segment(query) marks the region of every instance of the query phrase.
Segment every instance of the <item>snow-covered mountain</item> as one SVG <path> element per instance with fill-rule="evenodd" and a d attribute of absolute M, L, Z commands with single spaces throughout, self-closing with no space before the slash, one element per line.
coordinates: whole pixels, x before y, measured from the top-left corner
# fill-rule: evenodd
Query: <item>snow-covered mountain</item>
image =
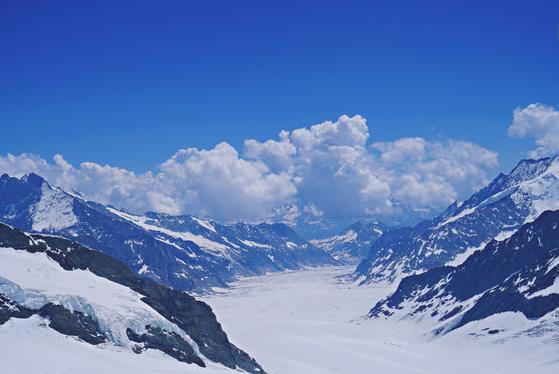
<path fill-rule="evenodd" d="M 537 218 L 544 210 L 559 209 L 559 159 L 555 157 L 536 160 L 523 160 L 507 175 L 501 174 L 487 186 L 474 194 L 465 202 L 452 204 L 439 216 L 429 221 L 425 221 L 412 228 L 405 228 L 389 231 L 373 244 L 370 257 L 362 262 L 357 268 L 354 275 L 362 283 L 377 280 L 392 280 L 401 276 L 417 273 L 446 264 L 457 265 L 464 261 L 468 256 L 485 245 L 492 239 L 504 239 L 516 231 L 520 226 Z"/>
<path fill-rule="evenodd" d="M 538 335 L 551 333 L 557 340 L 559 332 L 559 211 L 546 211 L 534 221 L 523 226 L 511 237 L 501 241 L 493 240 L 482 249 L 473 254 L 460 265 L 453 267 L 448 266 L 432 269 L 423 273 L 403 278 L 395 293 L 378 303 L 371 309 L 369 316 L 375 318 L 412 319 L 429 323 L 435 335 L 447 333 L 472 322 L 479 322 L 471 325 L 472 334 L 487 335 L 499 334 L 499 338 L 525 334 Z"/>
<path fill-rule="evenodd" d="M 259 275 L 269 272 L 335 263 L 326 252 L 315 247 L 301 238 L 287 226 L 282 224 L 244 224 L 224 225 L 190 216 L 173 216 L 155 213 L 135 215 L 87 200 L 76 194 L 71 194 L 49 184 L 40 176 L 30 174 L 19 179 L 3 175 L 0 179 L 0 220 L 25 231 L 54 234 L 71 239 L 84 245 L 112 256 L 127 264 L 136 273 L 163 284 L 182 290 L 200 290 L 215 286 L 221 287 L 239 276 Z"/>
<path fill-rule="evenodd" d="M 383 233 L 387 231 L 387 226 L 379 222 L 357 222 L 347 227 L 337 235 L 324 239 L 310 241 L 317 247 L 321 248 L 330 253 L 332 257 L 339 261 L 346 263 L 356 263 L 368 257 L 372 245 Z"/>
<path fill-rule="evenodd" d="M 72 339 L 66 339 L 68 347 L 91 345 L 90 352 L 94 354 L 100 350 L 142 353 L 146 351 L 158 351 L 181 362 L 201 366 L 214 365 L 254 373 L 263 373 L 262 368 L 248 355 L 230 343 L 209 306 L 180 291 L 174 290 L 142 278 L 135 274 L 125 265 L 110 256 L 86 248 L 72 241 L 58 237 L 28 234 L 0 223 L 0 326 L 3 332 L 2 344 L 9 344 L 11 339 L 17 341 L 18 333 L 30 333 L 47 329 Z M 14 319 L 24 319 L 29 320 L 24 331 L 19 331 Z M 61 343 L 56 334 L 49 333 L 52 340 Z M 59 371 L 65 368 L 61 361 Z"/>

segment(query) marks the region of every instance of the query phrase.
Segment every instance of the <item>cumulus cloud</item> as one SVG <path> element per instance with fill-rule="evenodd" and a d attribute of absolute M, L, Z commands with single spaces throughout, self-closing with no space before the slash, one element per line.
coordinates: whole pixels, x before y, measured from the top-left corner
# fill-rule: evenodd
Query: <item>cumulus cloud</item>
<path fill-rule="evenodd" d="M 537 103 L 534 103 L 522 108 L 515 109 L 513 115 L 513 121 L 508 130 L 509 136 L 520 138 L 534 138 L 537 148 L 531 152 L 530 156 L 536 158 L 546 156 L 559 152 L 559 112 L 555 108 Z"/>
<path fill-rule="evenodd" d="M 229 220 L 239 219 L 246 220 L 264 218 L 274 209 L 290 201 L 296 195 L 296 188 L 289 174 L 284 172 L 271 172 L 266 164 L 258 160 L 249 160 L 240 158 L 238 153 L 233 147 L 226 143 L 221 143 L 210 150 L 199 150 L 195 148 L 191 148 L 179 151 L 170 159 L 162 164 L 156 176 L 160 185 L 165 185 L 168 195 L 174 196 L 181 211 L 193 211 L 199 214 Z"/>
<path fill-rule="evenodd" d="M 488 182 L 486 171 L 495 168 L 498 164 L 497 154 L 471 142 L 451 140 L 443 141 L 428 141 L 422 138 L 404 138 L 391 142 L 373 143 L 372 148 L 380 152 L 380 157 L 392 183 L 393 200 L 402 208 L 417 211 L 431 211 L 439 209 L 444 203 L 466 196 L 474 190 Z"/>
<path fill-rule="evenodd" d="M 158 167 L 156 173 L 147 172 L 139 174 L 120 168 L 87 162 L 75 167 L 66 162 L 61 155 L 55 155 L 53 164 L 33 154 L 9 155 L 0 158 L 0 172 L 18 176 L 31 172 L 41 175 L 51 183 L 70 191 L 77 191 L 89 198 L 99 202 L 125 208 L 135 212 L 155 211 L 176 214 L 192 213 L 225 221 L 261 219 L 269 215 L 272 210 L 290 201 L 295 195 L 296 189 L 289 175 L 282 173 L 272 173 L 263 162 L 241 159 L 235 149 L 226 143 L 221 143 L 209 151 L 191 148 L 178 151 L 175 155 Z"/>
<path fill-rule="evenodd" d="M 297 201 L 311 217 L 326 217 L 340 219 L 373 216 L 390 220 L 402 215 L 422 215 L 436 212 L 455 200 L 468 194 L 488 182 L 487 172 L 498 165 L 497 154 L 471 142 L 451 140 L 443 141 L 431 141 L 418 137 L 403 138 L 390 142 L 376 142 L 368 147 L 369 129 L 364 118 L 358 115 L 353 117 L 343 116 L 333 123 L 329 121 L 309 127 L 281 133 L 279 139 L 260 142 L 249 140 L 245 142 L 245 157 L 263 162 L 270 167 L 290 174 L 297 188 Z"/>
<path fill-rule="evenodd" d="M 370 142 L 370 132 L 365 117 L 357 116 L 341 116 L 337 121 L 327 121 L 310 127 L 281 132 L 277 138 L 264 141 L 247 140 L 241 153 L 225 141 L 208 150 L 193 148 L 181 149 L 151 172 L 137 173 L 117 167 L 86 162 L 74 167 L 57 154 L 51 163 L 34 154 L 8 155 L 0 158 L 0 171 L 17 176 L 30 172 L 44 176 L 48 181 L 68 190 L 75 190 L 94 200 L 137 212 L 152 210 L 175 214 L 195 214 L 225 221 L 279 220 L 292 224 L 301 216 L 305 216 L 308 223 L 318 224 L 325 219 L 354 219 L 373 218 L 391 221 L 402 215 L 410 216 L 436 213 L 458 198 L 466 196 L 488 181 L 488 172 L 498 165 L 497 154 L 471 142 L 452 140 L 429 140 L 418 137 L 404 138 L 389 142 Z"/>

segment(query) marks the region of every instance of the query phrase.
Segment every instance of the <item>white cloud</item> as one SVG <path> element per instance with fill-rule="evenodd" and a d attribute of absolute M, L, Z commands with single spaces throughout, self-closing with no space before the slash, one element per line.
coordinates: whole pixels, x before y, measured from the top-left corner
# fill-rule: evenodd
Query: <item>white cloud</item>
<path fill-rule="evenodd" d="M 47 180 L 68 190 L 75 190 L 94 200 L 137 212 L 152 210 L 175 214 L 192 214 L 211 217 L 222 221 L 279 219 L 289 223 L 294 223 L 299 215 L 306 215 L 307 221 L 317 223 L 324 219 L 359 219 L 372 217 L 389 221 L 401 215 L 435 214 L 457 198 L 466 196 L 486 182 L 488 172 L 497 166 L 497 154 L 472 143 L 454 140 L 432 141 L 417 137 L 400 139 L 390 142 L 377 142 L 369 145 L 369 130 L 365 118 L 358 116 L 342 116 L 336 121 L 328 121 L 305 128 L 281 132 L 278 138 L 264 141 L 246 140 L 242 155 L 228 143 L 221 143 L 208 150 L 193 148 L 182 149 L 151 172 L 138 174 L 121 168 L 87 162 L 75 167 L 56 154 L 52 163 L 32 154 L 8 155 L 0 158 L 0 172 L 18 176 L 31 171 L 44 176 Z"/>
<path fill-rule="evenodd" d="M 244 153 L 247 158 L 255 160 L 261 160 L 269 166 L 271 170 L 278 171 L 287 171 L 291 170 L 292 162 L 292 158 L 296 152 L 296 148 L 289 140 L 289 133 L 286 131 L 281 131 L 279 137 L 279 141 L 272 140 L 268 140 L 262 143 L 252 139 L 246 140 L 244 145 L 245 149 Z"/>
<path fill-rule="evenodd" d="M 462 197 L 466 196 L 479 187 L 487 183 L 487 171 L 495 168 L 498 164 L 497 154 L 471 142 L 451 140 L 443 141 L 430 141 L 420 138 L 403 138 L 393 142 L 376 143 L 371 146 L 380 152 L 380 157 L 386 170 L 391 174 L 394 198 L 393 200 L 406 209 L 435 211 L 441 208 L 445 202 L 450 202 Z"/>
<path fill-rule="evenodd" d="M 380 151 L 381 153 L 381 160 L 389 164 L 397 164 L 409 160 L 417 161 L 424 159 L 425 155 L 426 140 L 419 137 L 408 137 L 406 138 L 402 138 L 392 142 L 381 142 L 373 144 L 372 147 Z"/>
<path fill-rule="evenodd" d="M 60 155 L 56 155 L 52 164 L 35 155 L 23 154 L 18 156 L 8 155 L 0 158 L 0 172 L 16 176 L 34 172 L 44 177 L 51 183 L 68 190 L 75 190 L 94 200 L 138 212 L 150 210 L 175 214 L 193 213 L 226 221 L 238 219 L 243 220 L 263 219 L 274 209 L 286 203 L 295 195 L 296 189 L 289 175 L 285 173 L 270 173 L 265 163 L 241 159 L 235 149 L 226 143 L 221 143 L 211 150 L 200 150 L 191 148 L 178 151 L 174 156 L 159 166 L 156 173 L 137 174 L 124 169 L 85 162 L 76 168 L 65 161 Z"/>
<path fill-rule="evenodd" d="M 243 220 L 262 219 L 269 215 L 272 210 L 288 202 L 296 195 L 296 189 L 290 175 L 284 172 L 274 173 L 261 161 L 240 158 L 238 153 L 233 147 L 226 143 L 221 143 L 210 150 L 199 150 L 195 148 L 190 148 L 179 151 L 170 159 L 161 165 L 156 177 L 160 185 L 164 186 L 168 194 L 176 199 L 182 212 L 193 212 L 207 216 L 228 220 L 239 219 Z"/>
<path fill-rule="evenodd" d="M 245 157 L 264 162 L 271 168 L 284 171 L 290 174 L 297 188 L 297 200 L 305 213 L 314 216 L 311 212 L 321 212 L 320 217 L 340 219 L 354 219 L 372 215 L 390 220 L 400 215 L 434 213 L 442 209 L 457 198 L 466 196 L 489 181 L 487 173 L 498 165 L 497 154 L 470 142 L 452 140 L 444 141 L 429 141 L 420 137 L 398 139 L 392 142 L 377 142 L 368 147 L 369 131 L 365 118 L 343 116 L 334 122 L 327 121 L 321 124 L 288 132 L 282 132 L 279 139 L 260 143 L 254 140 L 245 141 Z"/>
<path fill-rule="evenodd" d="M 537 148 L 531 152 L 530 156 L 536 158 L 546 156 L 559 152 L 559 111 L 550 106 L 535 103 L 522 108 L 515 109 L 513 115 L 513 121 L 508 130 L 509 137 L 524 138 L 528 137 L 534 138 Z"/>

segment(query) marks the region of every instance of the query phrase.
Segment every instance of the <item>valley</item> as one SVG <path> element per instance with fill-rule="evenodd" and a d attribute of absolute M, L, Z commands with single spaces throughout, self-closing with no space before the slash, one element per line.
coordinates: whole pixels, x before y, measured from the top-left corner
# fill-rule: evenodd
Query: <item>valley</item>
<path fill-rule="evenodd" d="M 358 287 L 349 282 L 347 276 L 353 269 L 349 267 L 327 267 L 317 269 L 271 274 L 243 279 L 234 283 L 230 289 L 222 290 L 204 299 L 212 308 L 234 344 L 241 346 L 257 359 L 267 371 L 274 374 L 293 373 L 323 374 L 330 373 L 488 373 L 557 373 L 559 362 L 553 359 L 559 356 L 559 347 L 551 342 L 543 342 L 550 337 L 523 337 L 503 342 L 491 335 L 481 336 L 470 335 L 477 326 L 473 323 L 447 335 L 434 339 L 425 332 L 430 322 L 403 320 L 371 320 L 364 317 L 374 303 L 393 291 L 393 285 L 375 284 Z M 493 317 L 492 323 L 506 323 L 507 316 L 501 321 Z M 515 316 L 515 325 L 526 318 Z"/>
<path fill-rule="evenodd" d="M 2 2 L 0 146 L 0 374 L 559 374 L 559 101 L 557 88 L 559 1 L 511 2 L 388 1 L 332 2 L 325 1 L 267 2 L 194 1 L 124 2 Z"/>

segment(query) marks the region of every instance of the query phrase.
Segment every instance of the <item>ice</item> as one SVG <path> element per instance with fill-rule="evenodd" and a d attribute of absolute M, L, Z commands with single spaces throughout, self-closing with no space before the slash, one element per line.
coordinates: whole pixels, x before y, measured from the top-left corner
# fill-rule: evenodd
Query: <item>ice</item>
<path fill-rule="evenodd" d="M 101 373 L 114 374 L 212 374 L 239 373 L 210 363 L 206 369 L 180 362 L 158 351 L 150 350 L 138 355 L 127 349 L 114 346 L 94 346 L 70 337 L 60 334 L 53 330 L 46 327 L 47 321 L 37 316 L 26 319 L 12 319 L 0 326 L 0 349 L 1 354 L 0 372 L 8 374 L 48 374 L 52 373 L 61 374 L 97 374 Z"/>
<path fill-rule="evenodd" d="M 197 346 L 184 331 L 168 321 L 157 312 L 141 300 L 142 295 L 126 287 L 97 276 L 86 270 L 65 271 L 59 264 L 47 257 L 46 253 L 30 253 L 25 251 L 8 248 L 0 248 L 0 290 L 20 303 L 34 309 L 38 308 L 49 302 L 62 305 L 68 309 L 82 312 L 89 315 L 97 321 L 102 331 L 107 332 L 115 345 L 132 347 L 126 335 L 126 329 L 130 328 L 137 333 L 142 333 L 147 325 L 158 326 L 165 330 L 175 332 L 190 342 L 197 351 Z"/>
<path fill-rule="evenodd" d="M 343 276 L 351 272 L 350 267 L 332 267 L 246 278 L 234 283 L 231 289 L 206 297 L 233 342 L 246 348 L 272 374 L 379 373 L 405 374 L 416 373 L 444 374 L 453 373 L 501 373 L 514 374 L 559 372 L 559 363 L 549 363 L 557 358 L 559 350 L 556 344 L 542 345 L 539 340 L 525 337 L 498 343 L 469 335 L 470 329 L 477 329 L 469 324 L 438 339 L 433 340 L 424 334 L 424 325 L 415 321 L 370 320 L 363 318 L 371 305 L 393 291 L 394 284 L 374 284 L 357 287 L 347 282 Z"/>

